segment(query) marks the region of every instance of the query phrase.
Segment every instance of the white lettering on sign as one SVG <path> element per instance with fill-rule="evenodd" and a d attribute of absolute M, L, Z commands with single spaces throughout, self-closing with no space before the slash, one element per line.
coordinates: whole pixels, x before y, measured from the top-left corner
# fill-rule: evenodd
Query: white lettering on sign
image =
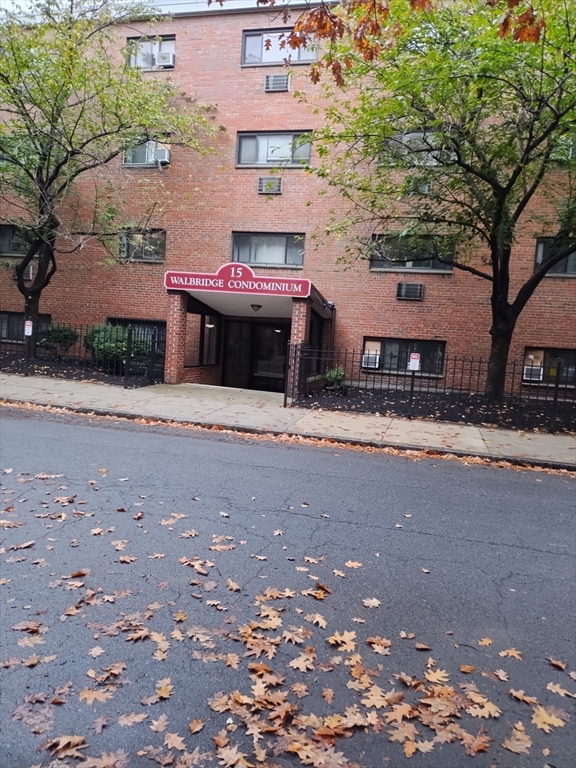
<path fill-rule="evenodd" d="M 220 291 L 234 293 L 257 293 L 272 295 L 305 297 L 310 294 L 311 286 L 310 280 L 257 276 L 248 265 L 241 265 L 228 263 L 219 268 L 216 274 L 188 273 L 169 272 L 165 273 L 165 287 L 169 289 L 182 289 L 190 292 L 201 291 Z"/>

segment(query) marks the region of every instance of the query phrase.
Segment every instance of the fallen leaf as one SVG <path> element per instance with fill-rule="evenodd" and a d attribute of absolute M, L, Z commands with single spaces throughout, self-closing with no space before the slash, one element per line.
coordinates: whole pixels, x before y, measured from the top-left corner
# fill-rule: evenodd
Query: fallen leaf
<path fill-rule="evenodd" d="M 563 697 L 566 696 L 573 698 L 576 698 L 576 694 L 572 693 L 558 684 L 550 682 L 546 685 L 546 689 Z"/>
<path fill-rule="evenodd" d="M 137 560 L 137 558 L 133 556 L 126 555 L 120 556 L 119 561 L 119 562 L 124 563 L 131 563 Z"/>
<path fill-rule="evenodd" d="M 108 719 L 106 715 L 102 715 L 94 721 L 93 726 L 92 724 L 92 729 L 96 735 L 100 734 L 104 727 L 108 726 Z"/>
<path fill-rule="evenodd" d="M 444 683 L 448 682 L 450 678 L 446 670 L 438 669 L 437 670 L 429 669 L 425 674 L 426 679 L 434 683 Z"/>
<path fill-rule="evenodd" d="M 363 602 L 364 606 L 371 608 L 375 608 L 381 605 L 380 601 L 376 598 L 364 598 L 362 602 Z"/>
<path fill-rule="evenodd" d="M 481 646 L 489 646 L 492 644 L 492 640 L 490 638 L 486 637 L 487 638 L 482 638 L 482 639 L 478 641 L 478 645 Z"/>
<path fill-rule="evenodd" d="M 460 665 L 460 670 L 462 673 L 469 674 L 473 672 L 474 672 L 475 668 L 473 665 L 466 665 L 462 664 L 464 665 Z"/>
<path fill-rule="evenodd" d="M 152 720 L 152 725 L 150 726 L 151 730 L 156 731 L 156 733 L 162 733 L 162 731 L 165 731 L 168 726 L 168 719 L 165 715 L 161 715 L 157 720 Z"/>
<path fill-rule="evenodd" d="M 79 701 L 85 700 L 90 707 L 96 701 L 100 702 L 104 702 L 113 697 L 112 692 L 103 690 L 84 688 L 79 694 Z"/>
<path fill-rule="evenodd" d="M 105 653 L 104 649 L 98 645 L 94 647 L 89 651 L 89 655 L 93 657 L 94 658 L 96 658 Z"/>
<path fill-rule="evenodd" d="M 462 743 L 467 754 L 474 757 L 479 752 L 486 751 L 489 747 L 493 740 L 492 738 L 488 736 L 486 730 L 482 727 L 476 736 L 474 736 L 464 731 L 461 737 Z"/>
<path fill-rule="evenodd" d="M 523 724 L 519 720 L 512 728 L 512 734 L 507 740 L 502 743 L 503 747 L 517 754 L 529 754 L 532 741 L 528 735 L 525 732 Z"/>
<path fill-rule="evenodd" d="M 175 749 L 183 751 L 187 748 L 183 739 L 175 733 L 166 733 L 164 740 L 164 745 L 170 749 Z"/>
<path fill-rule="evenodd" d="M 356 569 L 361 568 L 363 564 L 360 562 L 348 560 L 349 561 L 345 562 L 345 566 L 352 569 Z"/>
<path fill-rule="evenodd" d="M 119 725 L 125 727 L 132 726 L 137 723 L 141 722 L 149 716 L 145 713 L 138 714 L 134 713 L 129 714 L 131 715 L 121 715 L 117 721 Z"/>
<path fill-rule="evenodd" d="M 417 750 L 417 743 L 410 741 L 406 741 L 403 745 L 404 754 L 408 758 L 412 757 Z"/>
<path fill-rule="evenodd" d="M 522 702 L 529 704 L 538 704 L 538 698 L 525 695 L 524 689 L 517 691 L 513 689 L 509 689 L 509 694 L 514 698 Z"/>
<path fill-rule="evenodd" d="M 80 758 L 84 756 L 77 750 L 82 749 L 86 749 L 88 745 L 85 742 L 85 736 L 60 736 L 40 746 L 39 750 L 50 750 L 50 755 L 55 755 L 60 759 L 67 757 Z"/>
<path fill-rule="evenodd" d="M 241 590 L 240 586 L 237 583 L 230 579 L 227 579 L 226 582 L 227 588 L 231 591 L 236 592 L 240 592 Z"/>
<path fill-rule="evenodd" d="M 499 652 L 499 656 L 503 657 L 507 657 L 514 658 L 518 660 L 522 660 L 521 652 L 514 648 L 510 648 Z"/>
<path fill-rule="evenodd" d="M 194 718 L 189 724 L 189 729 L 192 734 L 200 732 L 204 727 L 204 721 L 200 718 Z"/>
<path fill-rule="evenodd" d="M 562 670 L 563 671 L 565 670 L 567 665 L 563 662 L 559 660 L 555 659 L 549 656 L 547 660 L 551 663 L 550 664 Z"/>
<path fill-rule="evenodd" d="M 334 691 L 330 688 L 324 688 L 322 693 L 323 697 L 328 704 L 331 704 L 334 698 Z"/>
<path fill-rule="evenodd" d="M 173 685 L 171 685 L 170 678 L 164 678 L 166 679 L 159 680 L 156 685 L 156 694 L 159 699 L 166 699 L 170 697 L 173 692 Z"/>
<path fill-rule="evenodd" d="M 554 714 L 549 707 L 545 707 L 538 705 L 533 708 L 533 714 L 531 722 L 539 729 L 543 730 L 547 733 L 550 733 L 553 727 L 563 727 L 566 723 Z"/>
<path fill-rule="evenodd" d="M 309 614 L 305 616 L 305 620 L 318 626 L 325 630 L 327 623 L 323 616 L 317 613 L 313 614 Z"/>
<path fill-rule="evenodd" d="M 186 621 L 187 617 L 187 614 L 180 610 L 176 611 L 173 617 L 175 621 L 179 623 L 182 622 Z"/>

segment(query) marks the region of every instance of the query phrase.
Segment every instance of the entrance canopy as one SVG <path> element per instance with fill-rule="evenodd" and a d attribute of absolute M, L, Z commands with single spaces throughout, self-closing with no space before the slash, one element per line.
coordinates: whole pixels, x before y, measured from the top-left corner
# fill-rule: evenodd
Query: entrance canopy
<path fill-rule="evenodd" d="M 249 265 L 237 263 L 226 263 L 215 274 L 169 271 L 165 273 L 164 285 L 166 289 L 184 291 L 219 314 L 230 316 L 253 316 L 255 312 L 259 317 L 282 318 L 292 318 L 292 298 L 308 298 L 312 291 L 312 285 L 310 280 L 286 276 L 257 276 Z"/>

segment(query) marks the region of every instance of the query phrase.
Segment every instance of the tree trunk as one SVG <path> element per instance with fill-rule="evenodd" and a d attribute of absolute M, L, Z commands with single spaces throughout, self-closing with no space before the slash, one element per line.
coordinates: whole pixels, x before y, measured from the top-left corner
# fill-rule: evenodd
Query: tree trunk
<path fill-rule="evenodd" d="M 502 401 L 504 396 L 508 358 L 510 347 L 515 325 L 515 321 L 507 321 L 493 326 L 490 331 L 492 337 L 490 354 L 488 365 L 486 388 L 486 396 L 491 400 L 498 402 Z"/>
<path fill-rule="evenodd" d="M 31 320 L 33 324 L 32 334 L 30 338 L 25 338 L 25 342 L 30 345 L 29 347 L 32 357 L 36 357 L 36 350 L 39 328 L 39 305 L 40 295 L 37 293 L 30 293 L 25 293 L 25 320 Z"/>

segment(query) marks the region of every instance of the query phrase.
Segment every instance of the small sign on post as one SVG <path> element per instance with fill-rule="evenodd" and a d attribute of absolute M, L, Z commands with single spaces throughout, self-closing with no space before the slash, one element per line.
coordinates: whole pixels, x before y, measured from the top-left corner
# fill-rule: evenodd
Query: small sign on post
<path fill-rule="evenodd" d="M 408 364 L 408 371 L 420 371 L 420 354 L 415 352 L 412 353 L 410 353 Z"/>
<path fill-rule="evenodd" d="M 24 335 L 28 337 L 32 336 L 33 330 L 33 321 L 31 320 L 26 320 L 24 326 Z"/>

